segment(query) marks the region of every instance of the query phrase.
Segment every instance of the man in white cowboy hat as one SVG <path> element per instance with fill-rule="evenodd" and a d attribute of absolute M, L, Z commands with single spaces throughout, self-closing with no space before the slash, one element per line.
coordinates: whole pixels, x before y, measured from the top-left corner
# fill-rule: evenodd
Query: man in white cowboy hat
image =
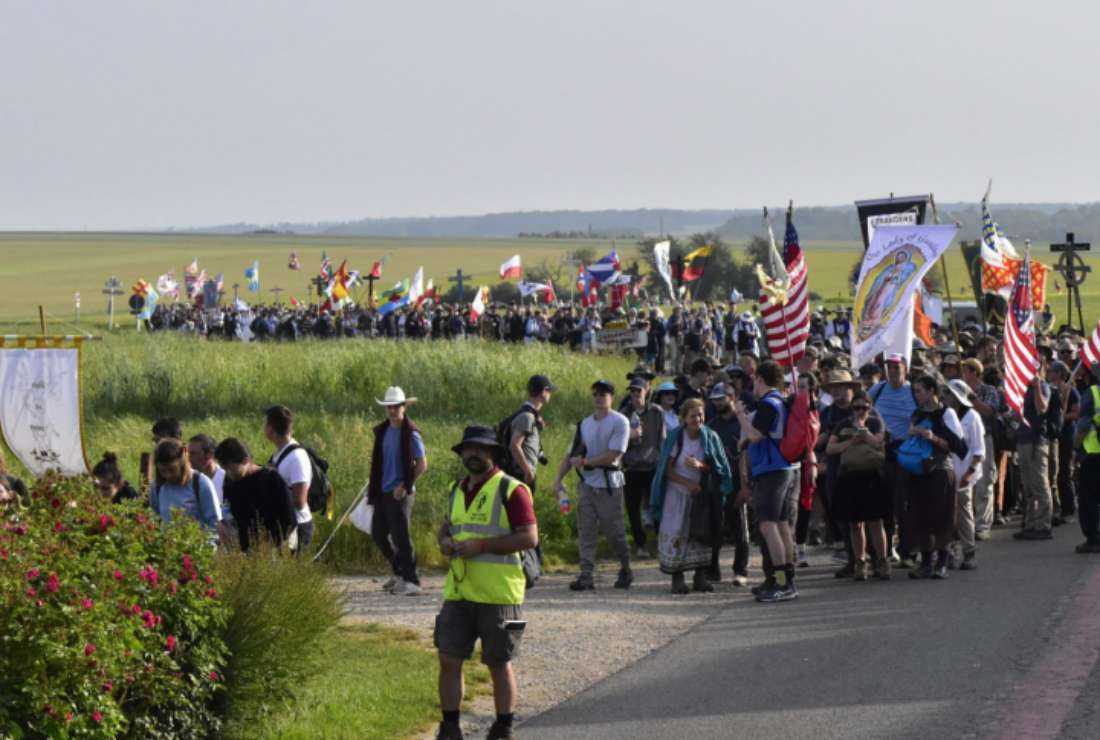
<path fill-rule="evenodd" d="M 741 315 L 739 320 L 734 327 L 735 335 L 735 344 L 739 353 L 750 352 L 755 356 L 759 356 L 760 352 L 759 344 L 760 328 L 749 311 L 745 311 Z"/>
<path fill-rule="evenodd" d="M 975 558 L 976 550 L 975 533 L 974 486 L 982 474 L 982 461 L 987 452 L 985 448 L 985 430 L 980 414 L 974 407 L 973 400 L 975 393 L 963 379 L 951 379 L 944 388 L 951 394 L 946 400 L 954 407 L 963 430 L 968 449 L 967 455 L 961 458 L 952 452 L 951 459 L 956 478 L 957 496 L 957 541 L 961 547 L 963 560 L 958 567 L 963 570 L 971 570 L 976 567 Z"/>
<path fill-rule="evenodd" d="M 393 575 L 382 588 L 396 595 L 415 595 L 421 592 L 410 530 L 412 511 L 416 493 L 415 482 L 428 468 L 423 441 L 419 431 L 406 414 L 407 407 L 417 401 L 416 397 L 407 397 L 401 387 L 391 386 L 377 403 L 384 407 L 387 419 L 372 429 L 374 438 L 367 501 L 375 507 L 371 535 L 378 549 L 391 565 Z"/>

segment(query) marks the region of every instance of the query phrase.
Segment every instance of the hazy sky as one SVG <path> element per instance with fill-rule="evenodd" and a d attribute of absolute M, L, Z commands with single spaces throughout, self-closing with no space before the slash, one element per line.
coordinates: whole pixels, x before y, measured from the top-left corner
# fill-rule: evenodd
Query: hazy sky
<path fill-rule="evenodd" d="M 312 2 L 0 0 L 0 228 L 131 228 L 247 221 L 305 221 L 554 208 L 753 207 L 794 198 L 797 204 L 840 204 L 860 198 L 933 190 L 940 201 L 978 199 L 992 175 L 995 201 L 1100 200 L 1099 2 L 743 2 L 574 2 L 566 0 L 487 2 Z"/>

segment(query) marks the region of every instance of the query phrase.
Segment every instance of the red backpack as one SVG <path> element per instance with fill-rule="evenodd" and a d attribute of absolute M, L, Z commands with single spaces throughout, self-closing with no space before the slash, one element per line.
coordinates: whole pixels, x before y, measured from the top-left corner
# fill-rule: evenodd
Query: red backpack
<path fill-rule="evenodd" d="M 811 408 L 808 391 L 798 391 L 793 400 L 788 411 L 784 433 L 779 445 L 781 456 L 791 464 L 801 462 L 806 453 L 814 449 L 820 432 L 820 422 L 818 410 Z"/>

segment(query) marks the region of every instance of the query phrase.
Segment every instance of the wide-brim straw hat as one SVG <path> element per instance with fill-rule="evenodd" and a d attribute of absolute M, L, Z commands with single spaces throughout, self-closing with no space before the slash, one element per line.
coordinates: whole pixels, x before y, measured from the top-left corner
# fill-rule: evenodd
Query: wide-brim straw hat
<path fill-rule="evenodd" d="M 945 384 L 944 387 L 949 390 L 956 400 L 965 407 L 969 408 L 973 407 L 970 397 L 974 391 L 962 380 L 956 379 Z"/>
<path fill-rule="evenodd" d="M 821 384 L 823 388 L 836 387 L 849 387 L 855 390 L 861 389 L 863 387 L 861 382 L 854 379 L 849 371 L 844 369 L 836 369 L 829 372 Z"/>
<path fill-rule="evenodd" d="M 383 406 L 409 405 L 417 402 L 417 397 L 406 397 L 405 393 L 402 388 L 396 386 L 392 386 L 387 388 L 382 399 L 376 399 L 376 403 Z"/>

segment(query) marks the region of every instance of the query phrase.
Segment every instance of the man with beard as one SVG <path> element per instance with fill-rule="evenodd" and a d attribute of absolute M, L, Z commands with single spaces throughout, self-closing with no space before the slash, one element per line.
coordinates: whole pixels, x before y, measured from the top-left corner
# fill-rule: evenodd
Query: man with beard
<path fill-rule="evenodd" d="M 741 429 L 734 406 L 739 396 L 735 385 L 719 383 L 710 392 L 709 399 L 716 409 L 716 415 L 706 424 L 717 433 L 725 448 L 727 459 L 734 461 L 738 460 Z M 734 539 L 733 584 L 742 587 L 748 584 L 747 570 L 750 552 L 750 542 L 748 508 L 745 503 L 739 503 L 735 496 L 729 496 L 724 514 L 726 529 L 732 531 Z M 718 560 L 720 546 L 715 546 L 712 556 L 712 563 L 706 575 L 710 581 L 721 581 L 721 572 Z M 734 488 L 740 490 L 739 467 L 733 464 L 731 472 L 734 477 Z"/>
<path fill-rule="evenodd" d="M 463 738 L 459 720 L 463 688 L 463 663 L 472 656 L 475 644 L 480 638 L 482 658 L 492 678 L 496 717 L 487 738 L 513 738 L 512 727 L 517 689 L 511 662 L 517 655 L 525 625 L 522 610 L 526 584 L 520 553 L 538 545 L 538 533 L 532 498 L 525 485 L 503 473 L 496 464 L 505 451 L 491 427 L 468 426 L 460 443 L 451 449 L 460 456 L 469 476 L 451 486 L 448 515 L 437 534 L 439 546 L 450 562 L 444 593 L 444 604 L 435 622 L 434 643 L 439 652 L 440 668 L 439 689 L 442 718 L 437 738 Z"/>

